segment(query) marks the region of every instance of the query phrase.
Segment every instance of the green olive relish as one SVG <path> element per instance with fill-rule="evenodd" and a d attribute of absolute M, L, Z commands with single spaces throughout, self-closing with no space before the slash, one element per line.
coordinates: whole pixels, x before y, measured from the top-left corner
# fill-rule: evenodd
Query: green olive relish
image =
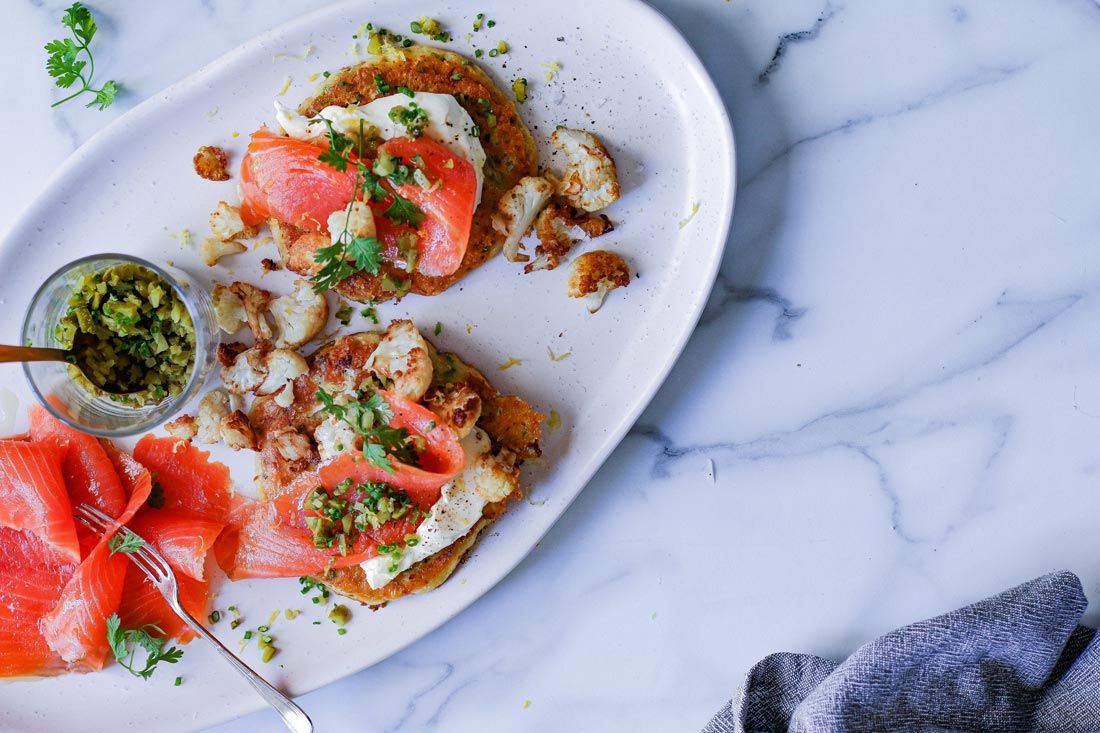
<path fill-rule="evenodd" d="M 176 292 L 164 279 L 148 268 L 129 263 L 116 265 L 85 275 L 77 285 L 68 302 L 68 309 L 56 327 L 55 333 L 63 348 L 70 349 L 71 377 L 92 395 L 105 396 L 118 403 L 133 407 L 156 404 L 168 397 L 178 395 L 188 384 L 195 362 L 195 330 L 190 314 Z"/>

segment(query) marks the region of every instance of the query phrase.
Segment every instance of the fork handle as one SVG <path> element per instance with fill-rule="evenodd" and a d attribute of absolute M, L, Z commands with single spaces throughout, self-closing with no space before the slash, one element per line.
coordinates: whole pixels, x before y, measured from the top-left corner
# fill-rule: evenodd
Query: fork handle
<path fill-rule="evenodd" d="M 313 725 L 306 713 L 288 697 L 265 680 L 245 664 L 190 614 L 178 607 L 179 614 L 196 633 L 214 645 L 219 654 L 234 667 L 281 717 L 288 729 L 294 733 L 312 733 Z"/>

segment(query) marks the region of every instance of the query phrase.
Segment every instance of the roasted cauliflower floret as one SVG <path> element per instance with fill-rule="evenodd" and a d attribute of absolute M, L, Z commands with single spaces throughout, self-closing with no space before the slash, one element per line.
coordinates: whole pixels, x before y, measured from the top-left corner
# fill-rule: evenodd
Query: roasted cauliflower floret
<path fill-rule="evenodd" d="M 273 395 L 275 403 L 283 407 L 288 407 L 293 401 L 293 380 L 308 371 L 308 366 L 303 357 L 289 349 L 272 349 L 268 346 L 261 344 L 246 350 L 237 355 L 231 365 L 223 368 L 221 374 L 223 384 L 231 391 L 238 394 Z"/>
<path fill-rule="evenodd" d="M 329 216 L 327 221 L 331 242 L 335 244 L 341 243 L 341 238 L 346 230 L 352 238 L 372 237 L 376 236 L 376 228 L 372 212 L 369 206 L 361 201 L 353 201 L 344 209 L 335 211 Z"/>
<path fill-rule="evenodd" d="M 200 248 L 200 254 L 204 263 L 208 266 L 214 266 L 223 257 L 243 252 L 247 250 L 246 246 L 236 241 L 222 241 L 215 237 L 207 237 L 203 242 Z"/>
<path fill-rule="evenodd" d="M 605 208 L 620 197 L 620 188 L 614 161 L 600 140 L 588 132 L 560 127 L 551 136 L 552 143 L 567 156 L 566 172 L 560 182 L 558 192 L 573 205 L 586 211 L 593 212 Z"/>
<path fill-rule="evenodd" d="M 234 334 L 245 324 L 247 319 L 242 301 L 238 294 L 228 286 L 217 282 L 213 288 L 211 294 L 217 324 L 221 330 L 230 335 Z"/>
<path fill-rule="evenodd" d="M 552 195 L 554 187 L 545 177 L 529 176 L 523 178 L 499 200 L 496 213 L 492 216 L 492 226 L 496 231 L 505 236 L 503 247 L 504 256 L 511 262 L 528 261 L 528 256 L 520 253 L 520 242 Z"/>
<path fill-rule="evenodd" d="M 589 214 L 575 210 L 567 204 L 555 202 L 544 209 L 537 218 L 535 229 L 540 243 L 535 249 L 536 259 L 523 269 L 527 273 L 543 269 L 550 270 L 556 268 L 582 237 L 594 238 L 614 229 L 607 216 Z"/>
<path fill-rule="evenodd" d="M 226 446 L 236 451 L 244 449 L 255 450 L 257 445 L 257 439 L 254 431 L 246 415 L 241 410 L 236 410 L 222 417 L 220 427 L 221 437 Z"/>
<path fill-rule="evenodd" d="M 290 428 L 283 428 L 268 435 L 267 439 L 284 459 L 290 461 L 296 461 L 310 458 L 314 453 L 313 444 L 309 437 Z"/>
<path fill-rule="evenodd" d="M 473 429 L 481 415 L 482 404 L 480 396 L 472 388 L 465 384 L 458 385 L 436 385 L 424 397 L 424 405 L 455 430 L 460 439 L 465 438 Z"/>
<path fill-rule="evenodd" d="M 321 460 L 328 460 L 334 458 L 349 449 L 355 447 L 356 441 L 356 434 L 348 424 L 343 421 L 329 417 L 320 423 L 314 431 L 314 440 L 316 441 Z"/>
<path fill-rule="evenodd" d="M 383 334 L 380 342 L 366 363 L 366 368 L 381 380 L 392 381 L 392 389 L 396 394 L 414 401 L 420 401 L 431 383 L 433 370 L 428 347 L 422 335 L 409 320 L 394 320 Z"/>
<path fill-rule="evenodd" d="M 224 150 L 215 146 L 201 146 L 193 157 L 193 168 L 199 176 L 207 180 L 220 181 L 229 180 L 230 176 L 228 170 L 228 157 Z"/>
<path fill-rule="evenodd" d="M 238 208 L 220 200 L 216 207 L 209 217 L 210 228 L 214 236 L 223 242 L 254 237 L 258 232 L 257 227 L 244 224 Z"/>
<path fill-rule="evenodd" d="M 235 292 L 242 302 L 248 326 L 254 337 L 257 341 L 267 341 L 273 337 L 271 326 L 266 317 L 266 312 L 271 301 L 271 296 L 270 292 L 247 283 L 235 282 L 229 287 Z"/>
<path fill-rule="evenodd" d="M 256 395 L 275 395 L 274 399 L 275 403 L 283 407 L 289 407 L 294 400 L 293 382 L 296 378 L 308 372 L 308 365 L 303 357 L 291 349 L 272 349 L 266 360 L 267 372 L 263 381 L 255 391 Z"/>
<path fill-rule="evenodd" d="M 164 428 L 170 435 L 181 440 L 189 441 L 195 437 L 198 432 L 198 424 L 194 416 L 184 414 L 177 418 L 165 424 Z"/>
<path fill-rule="evenodd" d="M 290 294 L 279 297 L 270 303 L 269 310 L 276 323 L 277 334 L 275 346 L 287 348 L 296 348 L 310 341 L 322 330 L 328 318 L 329 308 L 325 296 L 314 291 L 307 280 L 300 279 L 295 282 L 295 288 Z"/>
<path fill-rule="evenodd" d="M 229 395 L 225 390 L 215 389 L 203 396 L 199 403 L 197 415 L 197 439 L 200 443 L 211 444 L 219 442 L 221 438 L 221 420 L 231 412 Z"/>
<path fill-rule="evenodd" d="M 599 310 L 607 293 L 616 288 L 629 286 L 630 279 L 629 269 L 623 258 L 614 253 L 603 250 L 594 250 L 581 255 L 573 262 L 567 284 L 567 292 L 569 297 L 585 299 L 589 312 L 594 313 Z"/>
<path fill-rule="evenodd" d="M 519 470 L 515 465 L 515 456 L 506 449 L 502 449 L 499 454 L 486 453 L 481 455 L 472 467 L 466 468 L 473 473 L 475 487 L 478 493 L 489 502 L 497 502 L 505 499 L 519 488 Z"/>

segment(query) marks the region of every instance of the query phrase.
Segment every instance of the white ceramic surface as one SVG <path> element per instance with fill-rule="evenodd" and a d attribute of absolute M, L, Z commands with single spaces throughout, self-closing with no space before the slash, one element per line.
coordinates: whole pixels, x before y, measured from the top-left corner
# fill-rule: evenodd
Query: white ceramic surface
<path fill-rule="evenodd" d="M 541 142 L 558 122 L 591 129 L 609 143 L 618 162 L 625 195 L 608 212 L 617 226 L 599 245 L 624 253 L 638 277 L 628 290 L 615 293 L 595 317 L 564 295 L 565 269 L 521 277 L 518 267 L 498 258 L 442 297 L 379 307 L 383 319 L 410 316 L 427 331 L 442 322 L 441 346 L 461 352 L 506 390 L 518 392 L 543 409 L 560 412 L 563 428 L 546 434 L 544 459 L 524 471 L 533 494 L 496 525 L 450 582 L 433 593 L 392 604 L 381 612 L 358 611 L 342 638 L 320 609 L 305 602 L 293 579 L 222 585 L 216 606 L 237 605 L 246 616 L 243 628 L 232 632 L 224 622 L 214 629 L 231 644 L 277 609 L 304 608 L 298 619 L 276 621 L 271 630 L 283 652 L 263 670 L 272 681 L 298 694 L 379 661 L 444 622 L 495 584 L 526 554 L 576 496 L 643 409 L 678 355 L 702 310 L 723 251 L 732 208 L 734 168 L 732 139 L 722 102 L 689 48 L 664 20 L 646 6 L 624 0 L 591 8 L 578 1 L 541 8 L 489 2 L 482 7 L 498 24 L 474 38 L 483 47 L 507 37 L 514 51 L 484 64 L 506 87 L 517 74 L 532 80 L 524 116 Z M 201 144 L 221 144 L 238 160 L 251 130 L 271 119 L 271 99 L 293 77 L 284 99 L 295 103 L 313 87 L 306 76 L 352 62 L 351 34 L 367 19 L 397 29 L 419 14 L 402 2 L 356 2 L 319 11 L 259 37 L 148 100 L 78 149 L 0 243 L 0 288 L 7 317 L 0 325 L 0 342 L 16 342 L 21 306 L 44 276 L 74 257 L 105 249 L 167 260 L 202 278 L 259 280 L 259 258 L 274 255 L 272 244 L 207 271 L 194 248 L 182 247 L 168 235 L 188 227 L 196 242 L 205 234 L 207 214 L 219 198 L 233 200 L 235 181 L 215 185 L 192 173 L 190 157 Z M 260 707 L 260 701 L 201 644 L 193 644 L 181 664 L 146 684 L 114 666 L 103 673 L 0 685 L 0 724 L 19 730 L 58 730 L 79 724 L 86 730 L 121 730 L 138 723 L 159 731 L 191 729 Z M 458 51 L 472 48 L 462 37 L 474 17 L 468 6 L 445 4 L 422 8 L 456 30 Z M 233 467 L 238 490 L 249 493 L 253 468 L 246 456 L 215 452 Z M 3 381 L 24 404 L 29 397 L 15 366 L 4 367 Z M 285 292 L 291 276 L 284 273 L 264 277 L 263 286 Z M 542 64 L 553 60 L 564 66 L 557 80 L 544 81 Z M 494 368 L 512 357 L 524 360 L 506 372 Z M 700 209 L 687 225 L 678 226 L 697 201 Z M 307 60 L 282 58 L 313 47 Z M 566 19 L 586 12 L 582 30 Z M 547 351 L 572 354 L 567 360 L 551 361 Z M 254 644 L 245 658 L 258 661 Z M 170 686 L 177 673 L 187 684 Z"/>

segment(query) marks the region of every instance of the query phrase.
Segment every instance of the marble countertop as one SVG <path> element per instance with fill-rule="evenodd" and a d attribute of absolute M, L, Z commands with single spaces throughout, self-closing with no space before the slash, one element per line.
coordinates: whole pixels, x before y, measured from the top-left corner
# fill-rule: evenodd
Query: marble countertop
<path fill-rule="evenodd" d="M 941 612 L 1056 568 L 1078 572 L 1090 597 L 1100 596 L 1100 518 L 1095 499 L 1100 476 L 1100 177 L 1100 100 L 1093 80 L 1100 61 L 1100 6 L 1093 0 L 1000 3 L 971 1 L 656 0 L 702 56 L 733 115 L 739 154 L 738 208 L 719 281 L 701 325 L 668 381 L 632 432 L 550 534 L 508 578 L 449 624 L 380 665 L 302 698 L 320 730 L 695 730 L 723 704 L 752 663 L 773 650 L 803 651 L 837 658 L 895 625 Z M 32 200 L 54 166 L 123 111 L 264 29 L 318 6 L 318 0 L 150 3 L 101 0 L 92 4 L 104 29 L 96 66 L 127 86 L 118 104 L 102 114 L 74 104 L 51 110 L 53 91 L 38 61 L 67 0 L 18 0 L 0 27 L 10 107 L 0 126 L 9 147 L 0 189 L 0 221 L 10 221 Z M 222 733 L 277 728 L 273 715 L 261 713 L 214 729 Z"/>

